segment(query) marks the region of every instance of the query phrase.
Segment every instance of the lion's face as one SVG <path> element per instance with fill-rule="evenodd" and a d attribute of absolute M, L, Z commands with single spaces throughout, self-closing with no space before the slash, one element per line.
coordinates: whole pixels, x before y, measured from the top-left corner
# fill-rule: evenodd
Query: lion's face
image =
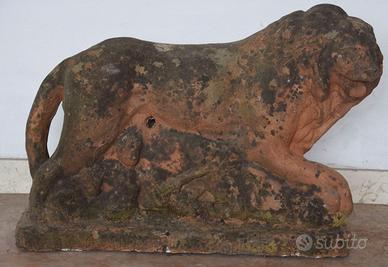
<path fill-rule="evenodd" d="M 331 71 L 336 77 L 337 84 L 342 88 L 342 94 L 352 100 L 357 101 L 369 95 L 377 85 L 382 74 L 382 63 L 383 57 L 377 44 L 375 38 L 372 28 L 366 23 L 359 19 L 349 17 L 341 23 L 346 26 L 339 25 L 347 30 L 340 34 L 339 40 L 333 41 L 332 49 L 330 49 L 330 59 L 332 63 Z"/>
<path fill-rule="evenodd" d="M 307 29 L 299 34 L 295 33 L 300 41 L 296 42 L 297 46 L 306 41 L 306 34 L 310 37 L 311 43 L 317 43 L 321 49 L 317 49 L 311 56 L 316 62 L 314 73 L 318 73 L 317 81 L 319 85 L 314 89 L 313 94 L 319 101 L 323 101 L 330 97 L 331 93 L 335 92 L 340 93 L 344 102 L 352 102 L 357 103 L 369 94 L 377 85 L 382 74 L 382 63 L 383 57 L 376 41 L 372 27 L 367 23 L 360 19 L 349 16 L 339 7 L 327 4 L 322 4 L 314 7 L 305 12 L 303 19 L 303 23 L 299 24 L 299 29 Z M 307 32 L 313 32 L 309 36 Z"/>

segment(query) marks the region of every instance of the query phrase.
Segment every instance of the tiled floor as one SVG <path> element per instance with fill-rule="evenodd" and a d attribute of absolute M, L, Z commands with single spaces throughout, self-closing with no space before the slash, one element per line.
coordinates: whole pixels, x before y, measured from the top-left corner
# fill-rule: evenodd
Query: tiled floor
<path fill-rule="evenodd" d="M 247 267 L 260 266 L 349 266 L 388 267 L 388 206 L 378 205 L 357 204 L 349 222 L 349 230 L 356 234 L 356 238 L 368 238 L 366 249 L 353 249 L 349 257 L 337 259 L 308 259 L 286 258 L 271 258 L 239 256 L 205 255 L 167 255 L 114 252 L 69 252 L 47 253 L 33 253 L 20 251 L 15 247 L 14 232 L 16 223 L 27 204 L 27 194 L 0 194 L 0 266 L 32 266 L 53 266 L 57 267 L 66 266 L 91 266 L 95 267 L 116 266 L 133 266 L 140 267 L 163 266 L 170 267 L 179 266 L 190 267 L 188 266 L 202 267 L 207 266 L 211 267 L 230 266 L 236 267 L 241 266 Z"/>

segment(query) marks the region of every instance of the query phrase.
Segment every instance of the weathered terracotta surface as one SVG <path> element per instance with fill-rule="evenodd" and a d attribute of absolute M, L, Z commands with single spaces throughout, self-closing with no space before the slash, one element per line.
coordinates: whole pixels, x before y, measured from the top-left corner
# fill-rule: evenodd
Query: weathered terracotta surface
<path fill-rule="evenodd" d="M 295 245 L 295 237 L 304 232 L 346 236 L 341 228 L 346 217 L 352 210 L 351 192 L 344 178 L 334 170 L 324 165 L 306 160 L 303 155 L 333 124 L 369 94 L 378 83 L 382 73 L 382 55 L 377 45 L 371 26 L 358 18 L 350 17 L 339 6 L 319 5 L 308 10 L 294 12 L 273 23 L 263 30 L 243 40 L 226 44 L 180 45 L 152 43 L 131 38 L 116 38 L 107 40 L 63 61 L 44 80 L 34 102 L 27 125 L 26 144 L 33 184 L 30 196 L 30 206 L 19 223 L 17 230 L 17 245 L 30 250 L 91 249 L 180 252 L 273 255 L 299 255 Z M 57 150 L 50 158 L 46 146 L 50 122 L 62 101 L 65 115 L 62 135 Z M 345 255 L 347 251 L 324 251 L 312 250 L 304 256 L 332 256 Z"/>

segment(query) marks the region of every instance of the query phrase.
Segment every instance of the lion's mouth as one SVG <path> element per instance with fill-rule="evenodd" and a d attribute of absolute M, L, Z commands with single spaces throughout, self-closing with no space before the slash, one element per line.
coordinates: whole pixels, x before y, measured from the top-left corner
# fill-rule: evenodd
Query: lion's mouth
<path fill-rule="evenodd" d="M 380 79 L 380 77 L 371 79 L 353 79 L 346 77 L 344 78 L 353 83 L 359 84 L 363 84 L 367 87 L 369 87 L 376 86 L 378 83 Z"/>
<path fill-rule="evenodd" d="M 346 95 L 353 98 L 363 98 L 370 94 L 377 85 L 380 79 L 380 76 L 374 77 L 369 76 L 362 79 L 356 79 L 343 75 L 340 74 L 341 79 L 342 79 L 345 86 L 346 91 Z"/>

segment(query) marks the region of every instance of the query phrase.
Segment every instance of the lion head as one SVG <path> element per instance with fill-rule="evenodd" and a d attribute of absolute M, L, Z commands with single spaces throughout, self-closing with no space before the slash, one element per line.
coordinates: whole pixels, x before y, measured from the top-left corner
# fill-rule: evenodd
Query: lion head
<path fill-rule="evenodd" d="M 377 85 L 382 74 L 382 65 L 383 57 L 377 44 L 372 27 L 361 19 L 349 16 L 339 7 L 327 4 L 321 4 L 313 7 L 306 11 L 296 11 L 271 24 L 264 30 L 253 35 L 247 39 L 248 43 L 254 43 L 262 53 L 258 54 L 256 61 L 260 63 L 257 71 L 262 88 L 267 88 L 272 78 L 276 78 L 281 90 L 303 82 L 300 75 L 303 69 L 309 73 L 310 79 L 315 82 L 310 91 L 318 102 L 326 101 L 334 90 L 339 91 L 344 102 L 352 102 L 357 103 L 369 94 Z M 284 76 L 284 66 L 289 70 Z M 248 44 L 247 48 L 253 47 Z"/>
<path fill-rule="evenodd" d="M 338 85 L 342 90 L 342 96 L 349 101 L 354 101 L 358 102 L 371 93 L 378 83 L 382 74 L 382 65 L 383 57 L 376 41 L 373 29 L 369 24 L 357 18 L 349 16 L 341 9 L 337 7 L 328 5 L 317 6 L 307 11 L 307 16 L 325 16 L 333 21 L 333 26 L 330 31 L 323 35 L 325 45 L 319 55 L 318 61 L 318 65 L 320 77 L 326 90 L 329 91 L 330 84 Z"/>
<path fill-rule="evenodd" d="M 304 142 L 301 151 L 307 151 L 317 139 L 352 107 L 368 96 L 377 85 L 382 75 L 382 65 L 383 57 L 377 44 L 372 27 L 367 23 L 357 18 L 349 16 L 340 7 L 325 4 L 313 7 L 306 11 L 296 11 L 269 25 L 263 32 L 251 37 L 253 42 L 257 44 L 262 52 L 259 59 L 260 64 L 258 70 L 259 81 L 264 92 L 269 91 L 274 93 L 273 99 L 278 99 L 299 107 L 300 112 L 305 114 L 299 123 L 301 127 L 311 123 L 311 128 L 305 126 L 304 131 L 310 131 L 314 128 L 314 137 L 309 140 L 299 140 L 294 142 Z M 302 88 L 293 96 L 293 88 Z M 271 83 L 279 86 L 271 88 Z M 268 105 L 273 105 L 274 100 Z"/>
<path fill-rule="evenodd" d="M 340 94 L 345 102 L 353 102 L 357 103 L 370 94 L 377 85 L 382 75 L 382 68 L 383 56 L 376 42 L 372 26 L 360 19 L 349 16 L 339 7 L 327 4 L 315 6 L 304 13 L 304 27 L 310 29 L 321 47 L 315 54 L 316 64 L 316 68 L 321 85 L 318 87 L 319 91 L 314 93 L 322 100 L 328 97 L 333 87 L 340 88 Z"/>

